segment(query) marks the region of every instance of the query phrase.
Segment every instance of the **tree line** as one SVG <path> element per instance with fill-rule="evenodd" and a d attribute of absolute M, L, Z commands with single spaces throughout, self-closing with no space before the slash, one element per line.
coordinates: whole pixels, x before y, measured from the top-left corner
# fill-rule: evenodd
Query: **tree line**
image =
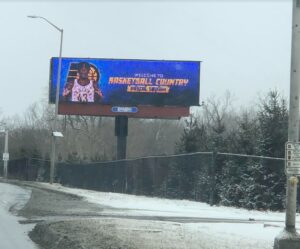
<path fill-rule="evenodd" d="M 238 113 L 229 108 L 229 96 L 222 102 L 211 98 L 203 109 L 201 115 L 193 116 L 186 120 L 182 135 L 177 145 L 177 152 L 211 151 L 253 155 L 260 155 L 269 157 L 284 158 L 284 145 L 287 140 L 288 124 L 288 114 L 287 101 L 276 90 L 268 92 L 263 98 L 260 98 L 256 107 L 251 109 L 245 109 Z M 197 168 L 197 166 L 192 169 L 194 177 L 187 177 L 185 181 L 192 182 L 201 189 L 207 189 L 203 192 L 209 192 L 214 187 L 213 196 L 204 195 L 201 200 L 208 202 L 213 197 L 214 203 L 218 203 L 224 205 L 242 207 L 252 209 L 264 209 L 280 210 L 284 208 L 285 202 L 285 191 L 286 177 L 284 171 L 284 161 L 267 159 L 256 159 L 244 157 L 236 157 L 221 155 L 216 157 L 216 161 L 213 175 L 208 172 L 208 177 L 202 177 L 203 175 Z M 178 172 L 173 176 L 183 178 L 191 174 L 191 172 L 185 172 L 183 167 L 180 172 Z M 193 192 L 195 187 L 192 187 L 183 194 L 190 196 Z M 210 186 L 207 178 L 214 177 L 214 186 Z"/>
<path fill-rule="evenodd" d="M 271 90 L 262 97 L 258 99 L 256 104 L 248 108 L 238 110 L 232 106 L 233 97 L 228 93 L 221 97 L 209 97 L 203 106 L 194 108 L 190 117 L 179 120 L 153 120 L 129 119 L 129 128 L 127 154 L 129 158 L 153 155 L 164 155 L 208 151 L 254 155 L 260 155 L 279 158 L 284 158 L 284 145 L 287 140 L 288 120 L 287 100 L 277 90 Z M 155 189 L 155 194 L 175 198 L 195 199 L 216 204 L 242 207 L 252 209 L 270 209 L 279 210 L 284 208 L 285 184 L 284 164 L 282 161 L 232 157 L 217 154 L 215 166 L 211 169 L 211 158 L 204 158 L 185 157 L 183 161 L 170 160 L 170 166 L 169 174 L 164 183 L 159 189 Z M 115 160 L 115 152 L 114 119 L 105 117 L 67 116 L 59 116 L 59 126 L 65 137 L 58 142 L 58 161 L 83 164 L 93 162 Z M 23 117 L 2 118 L 1 122 L 10 130 L 9 143 L 10 155 L 12 159 L 26 157 L 48 160 L 51 150 L 51 139 L 50 132 L 53 128 L 54 122 L 54 109 L 46 103 L 41 102 L 31 106 Z"/>

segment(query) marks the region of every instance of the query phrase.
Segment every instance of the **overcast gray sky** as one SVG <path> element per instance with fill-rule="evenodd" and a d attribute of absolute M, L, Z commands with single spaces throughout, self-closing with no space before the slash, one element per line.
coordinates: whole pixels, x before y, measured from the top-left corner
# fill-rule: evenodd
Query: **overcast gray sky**
<path fill-rule="evenodd" d="M 0 1 L 0 34 L 1 44 L 0 48 L 1 88 L 0 108 L 5 115 L 23 114 L 29 105 L 46 97 L 48 93 L 49 75 L 49 61 L 51 57 L 58 56 L 60 33 L 40 19 L 30 19 L 25 16 L 33 14 L 43 16 L 64 29 L 63 57 L 82 57 L 133 59 L 202 60 L 200 102 L 213 94 L 222 95 L 227 89 L 236 97 L 235 106 L 252 105 L 258 94 L 275 88 L 288 97 L 289 91 L 291 36 L 292 0 L 256 1 L 152 1 L 81 1 L 46 1 L 41 3 L 36 1 Z"/>

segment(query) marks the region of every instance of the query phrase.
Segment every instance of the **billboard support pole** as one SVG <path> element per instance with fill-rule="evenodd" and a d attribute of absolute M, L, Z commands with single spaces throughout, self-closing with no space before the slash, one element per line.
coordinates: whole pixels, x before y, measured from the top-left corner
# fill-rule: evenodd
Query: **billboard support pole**
<path fill-rule="evenodd" d="M 117 137 L 116 154 L 116 159 L 119 160 L 126 159 L 126 150 L 127 144 L 128 126 L 128 117 L 126 116 L 116 116 L 115 119 L 115 136 Z"/>
<path fill-rule="evenodd" d="M 288 141 L 290 142 L 297 143 L 299 140 L 299 103 L 300 81 L 300 46 L 298 45 L 300 41 L 300 0 L 293 0 L 292 34 L 291 68 L 290 87 L 290 105 L 289 112 L 288 135 Z M 287 174 L 286 209 L 286 215 L 285 228 L 275 239 L 274 245 L 274 249 L 294 249 L 299 248 L 300 244 L 300 235 L 296 231 L 296 215 L 297 193 L 297 184 L 298 180 L 297 177 L 289 174 Z"/>

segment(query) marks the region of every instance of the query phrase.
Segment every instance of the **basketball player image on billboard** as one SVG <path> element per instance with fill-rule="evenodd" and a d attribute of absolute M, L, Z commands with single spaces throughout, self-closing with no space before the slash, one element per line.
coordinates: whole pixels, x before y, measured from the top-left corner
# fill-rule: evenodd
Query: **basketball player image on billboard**
<path fill-rule="evenodd" d="M 64 87 L 63 94 L 63 99 L 69 102 L 92 103 L 97 103 L 102 102 L 103 98 L 103 94 L 99 88 L 98 83 L 100 77 L 100 73 L 96 67 L 86 62 L 82 62 L 78 63 L 72 63 L 69 71 L 66 83 Z"/>

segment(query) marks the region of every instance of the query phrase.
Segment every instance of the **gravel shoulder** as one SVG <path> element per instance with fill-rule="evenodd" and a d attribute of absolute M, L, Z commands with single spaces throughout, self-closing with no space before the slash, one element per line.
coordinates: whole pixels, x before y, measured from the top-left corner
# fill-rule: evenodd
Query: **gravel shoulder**
<path fill-rule="evenodd" d="M 44 189 L 32 188 L 32 193 L 30 198 L 26 205 L 19 211 L 19 215 L 20 215 L 29 219 L 33 219 L 42 217 L 59 216 L 68 216 L 72 217 L 81 216 L 94 216 L 100 213 L 104 209 L 100 206 L 83 201 L 81 197 L 74 195 L 50 191 Z"/>
<path fill-rule="evenodd" d="M 37 223 L 33 230 L 29 234 L 30 238 L 43 249 L 94 249 L 107 249 L 137 249 L 143 247 L 136 247 L 133 237 L 129 237 L 123 232 L 118 231 L 119 223 L 112 219 L 99 218 L 104 207 L 86 202 L 82 198 L 75 195 L 63 193 L 58 191 L 54 191 L 33 186 L 26 186 L 32 189 L 32 194 L 27 204 L 17 214 L 26 218 L 28 223 Z"/>
<path fill-rule="evenodd" d="M 37 224 L 29 235 L 32 240 L 43 248 L 48 249 L 86 249 L 84 248 L 93 249 L 137 249 L 142 247 L 136 247 L 133 238 L 129 239 L 124 233 L 120 234 L 116 225 L 112 220 L 98 219 L 84 219 L 80 220 L 73 220 L 53 222 L 45 222 Z"/>

